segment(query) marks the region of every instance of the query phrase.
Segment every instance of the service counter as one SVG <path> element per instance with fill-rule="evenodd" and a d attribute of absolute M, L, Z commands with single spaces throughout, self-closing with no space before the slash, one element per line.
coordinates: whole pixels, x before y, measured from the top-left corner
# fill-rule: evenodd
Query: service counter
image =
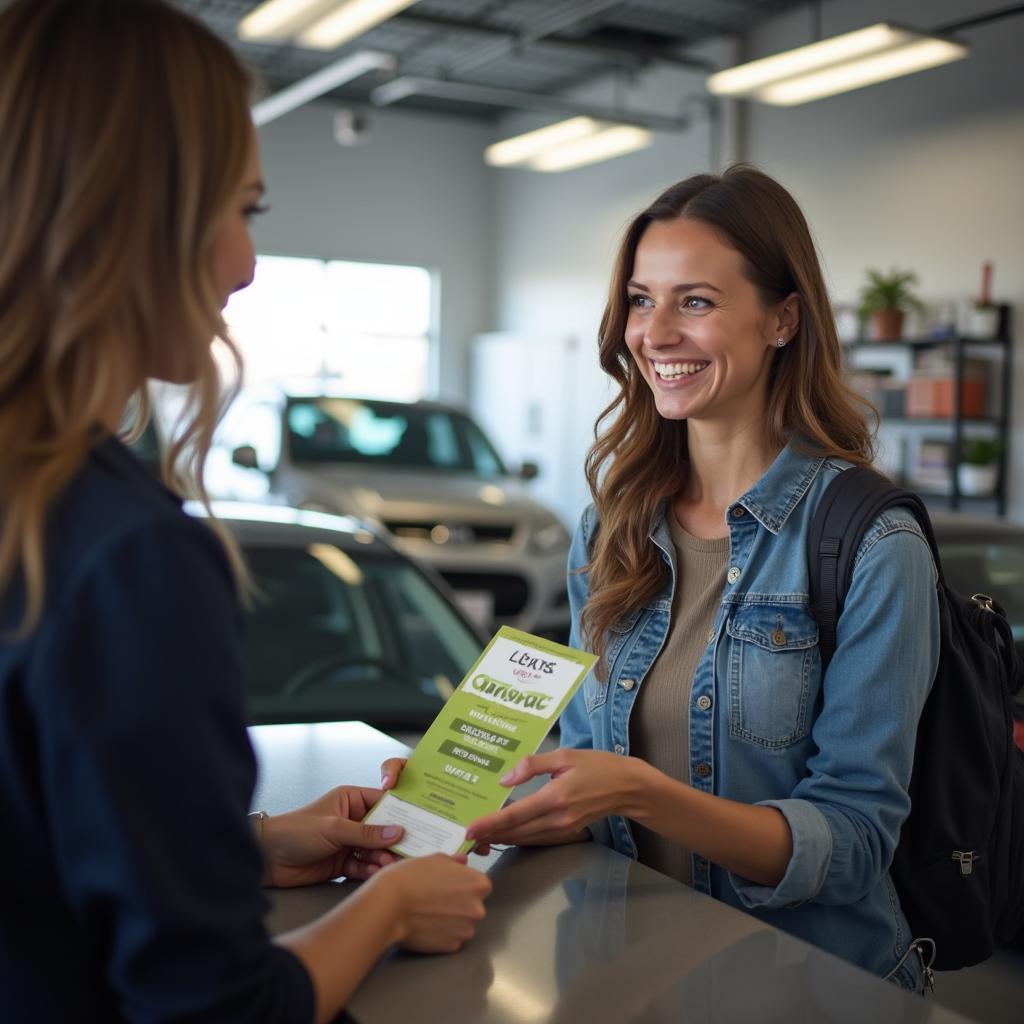
<path fill-rule="evenodd" d="M 950 1024 L 967 1020 L 927 999 L 912 995 L 846 962 L 600 846 L 589 843 L 563 847 L 497 852 L 470 861 L 488 873 L 495 887 L 474 942 L 452 956 L 428 957 L 395 951 L 380 962 L 351 1001 L 345 1019 L 361 1024 L 408 1024 L 421 1021 L 472 1024 L 732 1024 L 838 1022 L 845 1024 Z M 257 726 L 250 730 L 260 763 L 260 779 L 253 805 L 272 814 L 306 803 L 337 784 L 379 785 L 379 765 L 387 757 L 408 752 L 402 744 L 362 723 Z M 271 890 L 270 930 L 280 933 L 318 916 L 348 894 L 353 883 L 342 882 L 301 889 Z"/>

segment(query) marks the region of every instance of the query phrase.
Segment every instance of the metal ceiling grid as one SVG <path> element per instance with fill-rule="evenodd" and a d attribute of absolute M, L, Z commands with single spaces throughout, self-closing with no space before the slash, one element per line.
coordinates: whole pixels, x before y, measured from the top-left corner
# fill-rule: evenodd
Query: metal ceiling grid
<path fill-rule="evenodd" d="M 234 45 L 261 76 L 268 92 L 277 91 L 357 49 L 377 49 L 394 55 L 398 61 L 397 75 L 444 79 L 457 82 L 551 95 L 618 69 L 634 70 L 658 59 L 685 59 L 681 48 L 710 37 L 746 30 L 756 21 L 806 2 L 802 0 L 423 0 L 333 52 L 310 50 L 287 43 L 241 42 L 237 37 L 237 25 L 261 0 L 172 0 L 176 5 L 196 15 Z M 491 118 L 505 108 L 418 96 L 402 100 L 400 106 Z M 379 75 L 366 75 L 329 95 L 340 102 L 367 103 L 371 89 L 382 82 Z"/>

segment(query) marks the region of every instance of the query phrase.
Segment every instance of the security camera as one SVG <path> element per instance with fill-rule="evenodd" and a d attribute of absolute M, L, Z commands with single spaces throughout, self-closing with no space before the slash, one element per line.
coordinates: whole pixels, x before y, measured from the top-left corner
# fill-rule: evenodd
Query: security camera
<path fill-rule="evenodd" d="M 350 147 L 364 144 L 368 142 L 371 134 L 369 118 L 364 114 L 351 109 L 339 109 L 334 116 L 334 138 L 338 145 L 345 147 Z"/>

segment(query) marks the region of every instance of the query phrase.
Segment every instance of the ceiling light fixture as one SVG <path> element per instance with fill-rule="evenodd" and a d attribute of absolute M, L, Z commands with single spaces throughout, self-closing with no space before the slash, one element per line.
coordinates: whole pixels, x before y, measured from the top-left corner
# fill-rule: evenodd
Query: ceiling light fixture
<path fill-rule="evenodd" d="M 360 35 L 403 10 L 413 5 L 418 0 L 348 0 L 300 32 L 297 38 L 299 44 L 313 49 L 331 50 Z"/>
<path fill-rule="evenodd" d="M 325 6 L 325 0 L 268 0 L 256 8 L 239 22 L 238 29 L 239 38 L 246 41 L 267 42 L 283 41 L 309 22 L 310 18 L 321 13 Z"/>
<path fill-rule="evenodd" d="M 653 135 L 649 130 L 629 125 L 619 125 L 606 128 L 592 135 L 553 147 L 536 156 L 529 165 L 536 170 L 546 172 L 561 172 L 644 149 L 653 143 Z"/>
<path fill-rule="evenodd" d="M 531 160 L 546 149 L 594 134 L 603 125 L 590 117 L 578 116 L 509 138 L 491 145 L 485 149 L 484 158 L 487 165 L 503 167 L 507 166 L 528 165 Z"/>
<path fill-rule="evenodd" d="M 252 115 L 254 123 L 258 126 L 264 125 L 345 83 L 354 79 L 367 72 L 376 70 L 393 71 L 396 65 L 396 59 L 389 54 L 366 50 L 348 55 L 253 106 Z"/>
<path fill-rule="evenodd" d="M 749 98 L 776 105 L 794 105 L 855 89 L 961 59 L 968 55 L 968 47 L 954 40 L 888 23 L 880 23 L 718 72 L 707 79 L 708 90 L 717 95 Z"/>
<path fill-rule="evenodd" d="M 546 172 L 559 172 L 622 155 L 650 146 L 654 136 L 649 130 L 633 125 L 608 123 L 584 116 L 577 116 L 545 127 L 503 140 L 488 147 L 484 153 L 485 162 L 492 166 L 504 167 L 519 166 Z"/>

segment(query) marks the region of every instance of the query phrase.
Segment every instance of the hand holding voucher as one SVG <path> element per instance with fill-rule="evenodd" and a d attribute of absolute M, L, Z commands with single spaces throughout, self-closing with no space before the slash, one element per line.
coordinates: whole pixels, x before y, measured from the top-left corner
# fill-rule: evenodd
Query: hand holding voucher
<path fill-rule="evenodd" d="M 361 825 L 361 820 L 382 795 L 379 789 L 341 785 L 310 804 L 292 811 L 266 818 L 261 831 L 266 884 L 282 887 L 316 884 L 344 875 L 350 878 L 367 879 L 383 866 L 399 859 L 385 849 L 398 839 L 402 831 L 400 827 L 384 823 L 380 826 Z"/>
<path fill-rule="evenodd" d="M 535 752 L 596 659 L 591 655 L 504 626 L 491 640 L 406 762 L 394 758 L 382 765 L 384 795 L 365 818 L 365 823 L 402 825 L 405 835 L 390 848 L 403 856 L 419 856 L 436 852 L 461 853 L 475 846 L 466 836 L 467 824 L 498 809 L 508 796 L 508 788 L 499 780 Z"/>
<path fill-rule="evenodd" d="M 621 813 L 631 802 L 636 782 L 631 759 L 607 752 L 561 748 L 555 751 L 525 758 L 501 780 L 503 785 L 513 787 L 539 775 L 550 774 L 551 780 L 538 791 L 472 823 L 467 830 L 466 837 L 476 842 L 527 845 L 546 845 L 586 840 L 588 825 L 610 814 Z"/>

